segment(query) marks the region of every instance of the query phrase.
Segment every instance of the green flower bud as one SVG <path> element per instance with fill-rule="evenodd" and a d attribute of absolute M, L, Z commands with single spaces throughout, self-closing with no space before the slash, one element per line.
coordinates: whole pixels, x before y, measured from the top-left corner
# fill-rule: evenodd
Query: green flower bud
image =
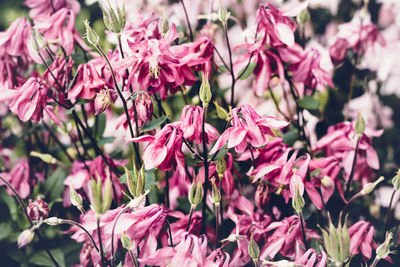
<path fill-rule="evenodd" d="M 121 235 L 121 242 L 123 247 L 128 250 L 133 250 L 135 247 L 136 246 L 134 242 L 132 242 L 132 241 L 126 233 L 122 232 Z"/>
<path fill-rule="evenodd" d="M 208 78 L 206 74 L 202 73 L 202 81 L 199 92 L 199 96 L 204 108 L 207 107 L 208 107 L 210 100 L 211 102 L 212 95 Z"/>
<path fill-rule="evenodd" d="M 90 27 L 89 22 L 88 20 L 83 21 L 83 22 L 85 26 L 86 30 L 85 36 L 89 43 L 94 46 L 98 46 L 99 42 L 99 37 L 96 32 L 95 32 L 93 28 Z"/>
<path fill-rule="evenodd" d="M 70 193 L 70 198 L 71 204 L 79 209 L 81 213 L 83 213 L 82 196 L 76 192 L 74 188 L 70 185 L 69 187 Z"/>
<path fill-rule="evenodd" d="M 385 177 L 381 176 L 375 181 L 376 182 L 370 183 L 365 184 L 363 188 L 360 192 L 361 195 L 366 195 L 372 192 L 379 183 L 385 179 L 383 178 Z"/>
<path fill-rule="evenodd" d="M 220 205 L 221 199 L 222 199 L 220 191 L 217 186 L 215 182 L 215 178 L 213 178 L 212 181 L 212 202 L 216 205 Z"/>
<path fill-rule="evenodd" d="M 133 168 L 134 175 L 133 177 L 132 173 L 124 166 L 123 166 L 125 173 L 125 175 L 127 182 L 129 193 L 134 197 L 136 197 L 136 179 L 134 179 L 134 176 L 136 177 L 138 176 L 138 174 L 137 169 L 135 164 L 134 163 Z"/>
<path fill-rule="evenodd" d="M 303 10 L 298 14 L 296 19 L 299 24 L 302 25 L 306 25 L 304 24 L 310 21 L 310 14 L 307 8 L 306 8 Z"/>
<path fill-rule="evenodd" d="M 52 217 L 45 219 L 43 222 L 47 224 L 47 225 L 54 226 L 58 225 L 63 223 L 63 220 L 56 217 Z"/>
<path fill-rule="evenodd" d="M 358 117 L 356 123 L 355 129 L 357 133 L 358 133 L 361 137 L 364 132 L 365 130 L 366 125 L 365 127 L 365 122 L 361 114 L 359 112 Z"/>
<path fill-rule="evenodd" d="M 57 163 L 57 159 L 52 156 L 53 155 L 47 154 L 43 154 L 35 151 L 31 151 L 30 154 L 30 156 L 34 157 L 38 157 L 39 158 L 44 162 L 50 164 L 55 164 Z"/>
<path fill-rule="evenodd" d="M 253 237 L 253 233 L 252 232 L 251 237 L 248 246 L 248 252 L 250 256 L 253 260 L 255 262 L 257 262 L 259 259 L 260 254 L 260 250 L 258 245 L 255 241 Z"/>
<path fill-rule="evenodd" d="M 125 7 L 122 3 L 122 7 L 119 7 L 116 0 L 113 7 L 108 0 L 107 2 L 104 0 L 100 0 L 99 3 L 102 10 L 104 23 L 109 31 L 114 33 L 119 34 L 123 31 L 126 25 L 126 14 Z"/>
<path fill-rule="evenodd" d="M 226 169 L 226 163 L 224 159 L 225 158 L 221 158 L 217 160 L 216 169 L 218 174 L 222 174 L 223 175 Z"/>
<path fill-rule="evenodd" d="M 201 182 L 200 182 L 196 185 L 194 182 L 189 192 L 189 201 L 194 209 L 202 200 L 204 192 L 203 187 Z"/>
<path fill-rule="evenodd" d="M 217 116 L 221 119 L 228 121 L 229 119 L 229 115 L 227 111 L 223 108 L 220 106 L 219 106 L 217 101 L 215 101 L 213 102 L 216 108 Z"/>
<path fill-rule="evenodd" d="M 399 168 L 396 174 L 392 180 L 392 185 L 393 183 L 394 188 L 396 191 L 400 189 L 400 170 Z"/>
<path fill-rule="evenodd" d="M 144 166 L 142 166 L 139 173 L 137 177 L 136 186 L 136 193 L 137 195 L 141 195 L 144 191 L 145 187 L 145 171 Z"/>
<path fill-rule="evenodd" d="M 228 20 L 230 16 L 230 12 L 228 12 L 226 8 L 221 5 L 220 4 L 220 8 L 217 15 L 218 15 L 218 20 L 224 25 L 226 25 Z"/>
<path fill-rule="evenodd" d="M 384 243 L 380 244 L 376 250 L 376 256 L 378 259 L 382 259 L 385 258 L 391 253 L 390 248 L 390 242 L 393 237 L 393 233 L 391 232 L 389 232 L 386 236 Z"/>
<path fill-rule="evenodd" d="M 160 19 L 158 26 L 159 32 L 163 35 L 167 33 L 169 29 L 169 25 L 168 20 L 164 17 Z"/>
<path fill-rule="evenodd" d="M 301 195 L 299 191 L 299 187 L 297 183 L 295 187 L 295 193 L 292 199 L 292 206 L 298 215 L 299 214 L 300 214 L 305 205 L 305 201 L 303 197 Z"/>

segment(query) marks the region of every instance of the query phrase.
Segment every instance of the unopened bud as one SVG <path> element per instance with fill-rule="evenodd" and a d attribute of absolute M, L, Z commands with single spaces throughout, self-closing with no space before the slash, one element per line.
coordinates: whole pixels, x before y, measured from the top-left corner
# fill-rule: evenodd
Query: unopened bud
<path fill-rule="evenodd" d="M 213 178 L 212 181 L 212 202 L 216 205 L 220 205 L 221 199 L 222 199 L 220 191 L 217 186 L 215 182 L 215 178 Z"/>
<path fill-rule="evenodd" d="M 38 221 L 41 219 L 46 219 L 48 216 L 49 212 L 49 208 L 47 203 L 40 198 L 40 196 L 38 196 L 36 200 L 32 201 L 34 200 L 29 199 L 29 203 L 27 207 L 27 213 L 30 219 L 33 220 Z"/>
<path fill-rule="evenodd" d="M 218 15 L 218 20 L 224 25 L 226 25 L 228 20 L 230 16 L 230 12 L 228 12 L 226 8 L 221 5 L 217 15 Z"/>
<path fill-rule="evenodd" d="M 365 127 L 365 122 L 361 114 L 359 112 L 357 119 L 355 127 L 356 132 L 357 132 L 361 137 L 364 132 L 365 130 L 366 125 Z"/>
<path fill-rule="evenodd" d="M 299 191 L 299 186 L 297 183 L 295 186 L 295 193 L 292 199 L 292 206 L 296 212 L 296 213 L 300 214 L 301 213 L 303 208 L 304 208 L 305 202 L 304 198 L 302 196 Z"/>
<path fill-rule="evenodd" d="M 380 244 L 376 250 L 377 258 L 380 259 L 386 258 L 391 252 L 390 249 L 390 242 L 393 237 L 393 233 L 389 232 L 386 236 L 384 243 Z"/>
<path fill-rule="evenodd" d="M 323 187 L 327 188 L 331 188 L 334 184 L 332 180 L 329 176 L 325 176 L 321 179 L 321 183 Z"/>
<path fill-rule="evenodd" d="M 63 220 L 56 217 L 52 217 L 45 219 L 43 222 L 47 224 L 47 225 L 54 226 L 58 225 L 63 223 Z"/>
<path fill-rule="evenodd" d="M 150 122 L 152 118 L 153 110 L 153 103 L 150 96 L 147 92 L 141 91 L 137 94 L 135 101 L 136 109 L 138 117 L 140 120 L 146 123 Z"/>
<path fill-rule="evenodd" d="M 53 155 L 47 154 L 43 154 L 35 151 L 31 151 L 30 154 L 30 156 L 39 158 L 44 162 L 50 164 L 55 164 L 57 163 L 57 159 L 52 156 Z"/>
<path fill-rule="evenodd" d="M 296 19 L 297 21 L 300 25 L 304 25 L 306 23 L 310 21 L 310 13 L 309 13 L 307 8 L 304 9 L 298 14 Z"/>
<path fill-rule="evenodd" d="M 119 34 L 124 30 L 126 23 L 126 12 L 123 3 L 121 8 L 118 4 L 115 0 L 113 7 L 110 3 L 110 1 L 100 0 L 99 3 L 102 10 L 104 23 L 109 31 L 114 33 Z"/>
<path fill-rule="evenodd" d="M 193 183 L 189 191 L 189 201 L 194 209 L 202 200 L 204 192 L 203 187 L 201 182 L 199 181 L 200 182 L 196 185 L 197 184 Z"/>
<path fill-rule="evenodd" d="M 97 115 L 104 112 L 110 105 L 112 101 L 111 100 L 110 91 L 105 89 L 101 89 L 99 93 L 97 93 L 94 101 L 95 115 Z"/>
<path fill-rule="evenodd" d="M 219 106 L 217 101 L 215 101 L 213 102 L 216 108 L 217 116 L 221 119 L 228 121 L 229 119 L 229 115 L 227 111 L 223 108 L 220 106 Z"/>
<path fill-rule="evenodd" d="M 70 198 L 71 204 L 77 208 L 83 213 L 83 211 L 82 196 L 78 193 L 76 192 L 74 188 L 70 185 L 69 190 L 70 188 Z"/>
<path fill-rule="evenodd" d="M 226 169 L 226 160 L 225 162 L 224 158 L 221 158 L 217 160 L 216 169 L 218 174 L 222 174 L 223 175 Z"/>
<path fill-rule="evenodd" d="M 209 103 L 211 100 L 212 96 L 210 86 L 208 79 L 208 77 L 206 74 L 202 73 L 202 81 L 199 92 L 199 95 L 201 102 L 202 100 L 203 108 L 208 107 Z"/>
<path fill-rule="evenodd" d="M 253 237 L 253 233 L 252 232 L 251 237 L 248 246 L 248 250 L 249 256 L 254 260 L 252 261 L 257 262 L 259 259 L 260 254 L 260 250 L 258 245 L 255 241 Z"/>
<path fill-rule="evenodd" d="M 126 233 L 122 232 L 121 235 L 121 242 L 123 247 L 128 250 L 132 250 L 134 249 L 136 245 L 134 243 Z"/>
<path fill-rule="evenodd" d="M 400 170 L 399 168 L 396 174 L 392 180 L 392 184 L 393 184 L 395 190 L 399 190 L 400 188 Z"/>
<path fill-rule="evenodd" d="M 35 235 L 33 231 L 30 229 L 26 229 L 19 235 L 18 240 L 18 247 L 20 248 L 25 246 L 31 243 Z"/>
<path fill-rule="evenodd" d="M 363 188 L 360 192 L 361 195 L 366 195 L 372 192 L 379 183 L 385 179 L 383 178 L 385 177 L 381 176 L 375 181 L 376 182 L 370 183 L 365 184 Z"/>
<path fill-rule="evenodd" d="M 86 30 L 85 36 L 88 41 L 91 45 L 96 46 L 99 44 L 99 37 L 96 32 L 95 32 L 93 28 L 90 27 L 89 22 L 88 20 L 83 21 L 83 22 L 85 26 Z"/>
<path fill-rule="evenodd" d="M 162 18 L 160 18 L 158 26 L 159 32 L 163 35 L 167 33 L 169 29 L 169 25 L 168 20 L 164 17 Z"/>

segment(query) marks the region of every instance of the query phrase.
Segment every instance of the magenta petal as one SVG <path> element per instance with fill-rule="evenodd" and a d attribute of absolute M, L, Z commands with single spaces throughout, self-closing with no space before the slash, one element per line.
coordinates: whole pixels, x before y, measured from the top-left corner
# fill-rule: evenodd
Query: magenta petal
<path fill-rule="evenodd" d="M 150 144 L 150 145 L 146 147 L 145 151 L 143 154 L 144 165 L 146 170 L 149 170 L 154 168 L 160 165 L 164 160 L 167 155 L 167 151 L 168 152 L 166 147 L 162 145 L 156 145 Z"/>
<path fill-rule="evenodd" d="M 245 137 L 248 131 L 242 128 L 238 127 L 236 128 L 235 128 L 230 132 L 228 142 L 228 146 L 226 147 L 230 148 L 234 147 L 238 145 L 242 142 Z"/>

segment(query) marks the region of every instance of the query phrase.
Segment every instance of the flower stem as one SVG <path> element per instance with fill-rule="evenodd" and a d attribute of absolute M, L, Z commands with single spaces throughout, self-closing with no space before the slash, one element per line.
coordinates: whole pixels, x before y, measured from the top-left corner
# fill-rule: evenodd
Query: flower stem
<path fill-rule="evenodd" d="M 194 212 L 194 207 L 192 206 L 190 210 L 188 222 L 186 227 L 186 231 L 187 233 L 190 227 L 191 220 Z"/>
<path fill-rule="evenodd" d="M 64 224 L 68 224 L 73 225 L 78 227 L 84 231 L 91 241 L 92 244 L 96 250 L 100 255 L 100 253 L 99 249 L 94 240 L 92 236 L 88 231 L 86 228 L 85 228 L 80 224 L 74 221 L 66 219 L 62 219 L 62 223 Z"/>
<path fill-rule="evenodd" d="M 207 221 L 206 214 L 206 205 L 207 195 L 209 184 L 209 167 L 208 154 L 206 138 L 205 127 L 206 115 L 207 111 L 207 107 L 205 106 L 204 108 L 202 124 L 202 129 L 203 149 L 203 162 L 205 171 L 204 184 L 204 193 L 202 201 L 202 216 L 201 233 L 206 234 L 206 219 Z"/>
<path fill-rule="evenodd" d="M 226 22 L 224 25 L 224 29 L 225 37 L 229 55 L 230 71 L 231 76 L 232 80 L 231 89 L 231 97 L 230 104 L 233 108 L 234 104 L 234 89 L 236 81 L 235 74 L 234 75 L 233 65 L 232 52 L 229 39 L 228 32 L 228 28 Z"/>
<path fill-rule="evenodd" d="M 114 235 L 115 229 L 117 222 L 122 214 L 127 210 L 129 209 L 129 206 L 125 206 L 117 215 L 114 221 L 111 234 L 111 266 L 115 266 L 114 257 L 115 257 L 114 242 Z"/>
<path fill-rule="evenodd" d="M 99 242 L 100 252 L 101 260 L 101 264 L 102 266 L 106 266 L 106 260 L 104 255 L 104 251 L 103 249 L 101 233 L 100 222 L 100 216 L 97 216 L 96 220 L 97 222 L 97 227 Z"/>
<path fill-rule="evenodd" d="M 385 216 L 385 222 L 384 235 L 383 233 L 384 238 L 386 237 L 386 233 L 388 229 L 389 224 L 389 220 L 392 206 L 395 193 L 398 191 L 394 190 L 393 191 L 393 192 L 391 196 L 389 205 L 388 210 Z"/>
<path fill-rule="evenodd" d="M 1 176 L 0 175 L 0 180 L 13 192 L 14 196 L 17 200 L 30 224 L 31 227 L 35 226 L 34 225 L 27 212 L 26 206 L 25 205 L 22 199 L 19 194 L 16 190 L 6 179 Z M 47 254 L 53 263 L 56 267 L 59 267 L 59 265 L 52 254 L 49 250 L 50 249 L 45 248 L 45 250 Z M 38 229 L 35 230 L 36 234 L 40 242 L 42 242 L 42 239 Z"/>
<path fill-rule="evenodd" d="M 308 248 L 308 243 L 307 243 L 305 231 L 304 224 L 303 220 L 304 220 L 302 213 L 303 212 L 300 212 L 299 217 L 301 225 L 302 234 L 303 240 L 306 250 L 308 250 L 309 246 Z"/>
<path fill-rule="evenodd" d="M 216 223 L 216 244 L 215 248 L 217 248 L 219 244 L 219 237 L 220 233 L 219 229 L 220 215 L 220 204 L 215 204 Z"/>
<path fill-rule="evenodd" d="M 193 42 L 194 39 L 192 30 L 189 19 L 187 11 L 184 3 L 183 0 L 180 0 L 181 3 L 185 14 L 186 21 L 188 26 L 190 37 L 191 42 Z"/>
<path fill-rule="evenodd" d="M 357 161 L 357 156 L 359 148 L 359 145 L 361 138 L 359 135 L 357 141 L 355 149 L 355 151 L 353 159 L 352 168 L 350 173 L 349 178 L 346 184 L 346 189 L 345 193 L 344 195 L 346 199 L 350 189 L 351 183 L 353 179 L 354 174 Z"/>

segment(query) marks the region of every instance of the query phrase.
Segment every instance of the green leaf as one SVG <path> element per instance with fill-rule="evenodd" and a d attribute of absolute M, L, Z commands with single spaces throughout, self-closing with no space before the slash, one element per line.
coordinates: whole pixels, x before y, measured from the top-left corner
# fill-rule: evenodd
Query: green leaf
<path fill-rule="evenodd" d="M 64 183 L 63 185 L 64 180 L 67 175 L 66 171 L 62 168 L 58 168 L 50 177 L 46 179 L 46 180 L 43 184 L 45 192 L 49 192 L 48 196 L 49 196 L 51 201 L 61 197 L 62 194 L 64 190 Z"/>
<path fill-rule="evenodd" d="M 112 143 L 115 139 L 115 136 L 110 136 L 112 137 L 104 137 L 100 139 L 97 143 L 99 145 L 103 145 L 108 143 Z"/>
<path fill-rule="evenodd" d="M 320 105 L 319 101 L 311 96 L 305 96 L 299 100 L 297 105 L 304 109 L 311 110 L 316 110 L 318 109 Z"/>
<path fill-rule="evenodd" d="M 12 231 L 12 229 L 11 222 L 3 222 L 5 223 L 1 223 L 0 226 L 1 231 L 0 232 L 0 240 L 3 240 L 7 238 Z"/>
<path fill-rule="evenodd" d="M 250 63 L 247 67 L 246 69 L 246 66 L 241 70 L 237 76 L 238 77 L 240 77 L 240 80 L 244 80 L 248 78 L 253 72 L 256 66 L 256 62 L 254 62 Z"/>
<path fill-rule="evenodd" d="M 286 144 L 290 146 L 292 146 L 297 139 L 298 141 L 299 135 L 297 129 L 296 129 L 293 127 L 291 127 L 290 131 L 284 135 L 282 136 L 284 144 Z"/>
<path fill-rule="evenodd" d="M 152 170 L 146 170 L 145 173 L 145 180 L 146 178 L 145 185 L 145 189 L 150 191 L 155 184 L 156 177 L 155 174 L 155 169 L 150 169 Z"/>
<path fill-rule="evenodd" d="M 228 149 L 227 148 L 227 144 L 225 145 L 219 150 L 218 151 L 215 156 L 215 158 L 214 155 L 209 155 L 209 159 L 213 158 L 214 157 L 214 161 L 216 161 L 220 159 L 226 155 L 226 153 L 230 150 Z"/>
<path fill-rule="evenodd" d="M 101 137 L 102 137 L 106 126 L 106 115 L 103 113 L 102 113 L 97 116 L 97 129 L 95 129 L 96 131 L 96 136 Z"/>
<path fill-rule="evenodd" d="M 14 221 L 18 220 L 18 206 L 16 201 L 14 197 L 5 192 L 5 189 L 2 193 L 1 191 L 0 197 L 6 204 L 9 210 L 12 220 Z M 1 227 L 0 229 L 2 229 Z"/>
<path fill-rule="evenodd" d="M 150 131 L 158 127 L 167 120 L 167 116 L 164 116 L 160 117 L 151 121 L 143 126 L 141 129 L 144 132 Z"/>
<path fill-rule="evenodd" d="M 41 266 L 47 267 L 52 267 L 55 265 L 54 264 L 44 250 L 37 252 L 29 259 L 29 263 L 30 263 Z M 63 251 L 60 249 L 53 249 L 55 250 L 50 250 L 51 253 L 57 262 L 60 266 L 61 267 L 65 267 L 65 261 Z"/>
<path fill-rule="evenodd" d="M 228 72 L 228 69 L 224 66 L 226 65 L 219 65 L 218 67 L 221 72 L 224 73 Z"/>

